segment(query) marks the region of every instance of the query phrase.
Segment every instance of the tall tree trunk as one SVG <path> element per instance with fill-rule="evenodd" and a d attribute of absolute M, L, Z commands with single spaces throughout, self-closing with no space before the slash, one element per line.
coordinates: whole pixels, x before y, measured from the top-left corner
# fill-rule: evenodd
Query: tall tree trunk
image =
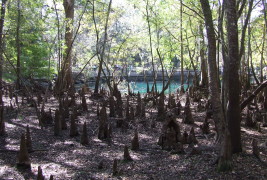
<path fill-rule="evenodd" d="M 101 77 L 101 73 L 103 70 L 103 66 L 105 53 L 107 37 L 108 37 L 107 31 L 108 27 L 108 22 L 111 9 L 112 1 L 113 0 L 110 0 L 109 3 L 108 10 L 106 18 L 104 34 L 104 40 L 102 48 L 102 51 L 100 53 L 100 57 L 98 54 L 99 63 L 98 74 L 96 79 L 94 93 L 97 94 L 98 94 L 100 81 Z M 99 32 L 96 25 L 95 13 L 95 9 L 94 2 L 96 1 L 93 1 L 93 16 L 94 22 L 97 38 L 97 47 L 99 44 Z M 100 51 L 98 47 L 97 48 L 97 54 Z M 110 84 L 109 87 L 111 88 Z M 108 84 L 110 83 L 109 81 Z"/>
<path fill-rule="evenodd" d="M 149 14 L 149 0 L 147 0 L 146 3 L 146 18 L 148 26 L 149 34 L 150 51 L 151 55 L 152 63 L 153 79 L 152 91 L 154 95 L 154 92 L 157 92 L 156 76 L 155 70 L 154 59 L 153 54 L 152 39 L 151 28 Z"/>
<path fill-rule="evenodd" d="M 201 35 L 202 40 L 200 40 L 199 49 L 200 47 L 200 56 L 201 72 L 201 86 L 206 87 L 208 86 L 208 81 L 207 66 L 207 62 L 205 58 L 204 42 L 204 38 L 202 22 L 200 22 L 199 31 L 199 32 Z"/>
<path fill-rule="evenodd" d="M 21 1 L 19 0 L 17 2 L 17 13 L 18 11 L 17 17 L 17 21 L 16 34 L 16 38 L 17 54 L 17 61 L 16 70 L 17 76 L 16 89 L 20 89 L 21 83 L 20 74 L 21 76 L 21 69 L 20 58 L 21 54 L 20 39 L 20 32 L 21 10 Z"/>
<path fill-rule="evenodd" d="M 247 63 L 250 63 L 251 71 L 255 81 L 258 86 L 260 83 L 256 75 L 255 70 L 253 64 L 252 50 L 251 47 L 251 27 L 249 23 L 248 30 L 248 59 L 251 60 Z M 250 85 L 250 75 L 248 79 L 249 83 Z"/>
<path fill-rule="evenodd" d="M 0 136 L 6 135 L 5 134 L 5 123 L 3 115 L 4 110 L 3 93 L 3 66 L 4 62 L 3 53 L 4 49 L 3 44 L 3 32 L 5 16 L 5 8 L 7 0 L 2 0 L 1 9 L 0 26 Z"/>
<path fill-rule="evenodd" d="M 242 150 L 240 125 L 241 119 L 240 98 L 240 94 L 239 69 L 240 59 L 239 55 L 238 38 L 237 13 L 236 4 L 236 0 L 227 0 L 226 3 L 227 27 L 228 48 L 229 66 L 229 98 L 226 115 L 231 140 L 232 150 L 233 153 L 241 152 Z"/>
<path fill-rule="evenodd" d="M 73 35 L 73 31 L 74 9 L 74 0 L 64 0 L 63 3 L 64 8 L 65 12 L 66 23 L 65 40 L 66 47 L 63 58 L 63 74 L 62 72 L 63 78 L 63 88 L 66 89 L 71 88 L 69 87 L 73 86 L 72 69 L 72 53 Z"/>
<path fill-rule="evenodd" d="M 3 32 L 5 16 L 5 10 L 6 10 L 5 8 L 7 0 L 2 0 L 1 8 L 0 25 L 0 105 L 3 106 L 3 101 L 2 97 L 3 93 L 3 68 L 4 60 L 3 53 L 4 49 L 3 44 Z"/>
<path fill-rule="evenodd" d="M 264 42 L 263 45 L 262 51 L 261 70 L 261 81 L 263 81 L 263 71 L 262 73 L 263 69 L 262 64 L 264 52 L 264 46 L 266 42 L 267 26 L 267 4 L 266 0 L 262 0 L 263 9 L 264 15 L 265 27 L 264 25 L 265 29 L 265 32 L 262 34 L 264 34 L 263 38 L 264 36 L 263 41 Z"/>
<path fill-rule="evenodd" d="M 250 25 L 248 25 L 248 32 L 247 37 L 248 35 L 247 50 L 247 55 L 245 56 L 247 69 L 246 84 L 246 89 L 249 90 L 251 85 L 250 84 L 250 78 L 251 78 L 250 74 L 251 70 L 250 65 L 250 61 L 251 45 L 251 34 L 250 34 L 251 32 Z M 245 51 L 244 49 L 244 53 L 245 55 Z"/>
<path fill-rule="evenodd" d="M 220 93 L 218 81 L 218 77 L 216 63 L 216 41 L 213 22 L 210 7 L 208 0 L 200 0 L 205 20 L 208 42 L 208 52 L 209 82 L 209 89 L 210 93 L 213 112 L 213 118 L 215 123 L 217 134 L 217 140 L 218 142 L 222 142 L 224 133 L 225 125 L 225 121 L 222 106 L 220 99 Z"/>
<path fill-rule="evenodd" d="M 262 49 L 260 55 L 261 53 L 260 68 L 260 80 L 262 84 L 263 81 L 263 63 L 264 59 L 265 45 L 266 31 L 265 33 L 266 29 L 266 23 L 264 26 L 264 30 L 262 42 Z"/>
<path fill-rule="evenodd" d="M 183 50 L 183 22 L 182 24 L 183 18 L 183 2 L 184 1 L 180 0 L 180 52 L 181 50 L 180 54 L 181 68 L 181 80 L 180 78 L 181 84 L 181 92 L 184 92 L 184 65 Z"/>
<path fill-rule="evenodd" d="M 229 64 L 228 61 L 227 50 L 225 41 L 223 24 L 224 20 L 223 22 L 225 11 L 225 4 L 223 1 L 223 4 L 220 4 L 221 8 L 221 13 L 219 14 L 218 29 L 220 36 L 221 43 L 221 47 L 223 62 L 223 69 L 222 80 L 221 97 L 223 109 L 224 114 L 225 113 L 226 107 L 228 100 L 228 89 L 229 91 L 228 84 L 229 86 L 228 79 L 228 70 L 229 72 L 228 65 Z"/>

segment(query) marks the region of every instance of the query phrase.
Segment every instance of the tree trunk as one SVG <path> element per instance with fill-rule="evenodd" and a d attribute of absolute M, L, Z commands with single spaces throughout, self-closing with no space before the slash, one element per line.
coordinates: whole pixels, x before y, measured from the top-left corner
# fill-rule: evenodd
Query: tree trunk
<path fill-rule="evenodd" d="M 261 53 L 260 68 L 260 78 L 261 84 L 263 81 L 263 77 L 264 79 L 263 74 L 263 63 L 264 59 L 265 45 L 266 31 L 265 33 L 266 29 L 266 23 L 264 26 L 264 30 L 262 42 L 262 49 L 260 55 Z"/>
<path fill-rule="evenodd" d="M 16 89 L 20 89 L 21 83 L 20 75 L 21 73 L 21 69 L 20 58 L 21 54 L 20 39 L 20 29 L 21 13 L 21 1 L 19 0 L 17 2 L 17 13 L 18 11 L 17 20 L 16 34 L 16 38 L 17 54 L 17 61 L 16 70 L 17 76 Z"/>
<path fill-rule="evenodd" d="M 228 102 L 226 116 L 231 139 L 232 149 L 232 153 L 242 152 L 240 124 L 241 120 L 241 111 L 239 101 L 240 103 L 240 94 L 239 69 L 239 65 L 240 63 L 238 43 L 239 40 L 238 37 L 237 14 L 236 5 L 236 0 L 227 0 L 226 3 L 227 27 L 228 48 L 229 64 L 229 100 Z"/>
<path fill-rule="evenodd" d="M 64 8 L 65 12 L 66 23 L 65 40 L 66 47 L 65 52 L 63 58 L 63 67 L 62 71 L 63 81 L 62 83 L 64 84 L 63 86 L 64 90 L 66 87 L 66 89 L 70 88 L 73 84 L 72 71 L 72 53 L 73 35 L 73 31 L 74 9 L 74 0 L 64 0 L 63 3 Z"/>
<path fill-rule="evenodd" d="M 217 142 L 222 142 L 224 133 L 225 125 L 225 121 L 222 106 L 220 99 L 219 86 L 217 80 L 218 82 L 218 77 L 216 63 L 216 42 L 214 29 L 211 10 L 210 11 L 210 6 L 208 0 L 200 0 L 205 20 L 208 42 L 208 52 L 209 82 L 209 89 L 210 93 L 213 112 L 213 116 L 216 128 L 217 134 Z"/>
<path fill-rule="evenodd" d="M 113 0 L 110 0 L 109 3 L 108 10 L 106 18 L 104 33 L 104 40 L 101 53 L 100 54 L 100 58 L 98 55 L 99 61 L 99 65 L 97 79 L 96 78 L 94 93 L 97 94 L 98 94 L 100 81 L 101 75 L 102 70 L 103 72 L 103 66 L 105 53 L 107 37 L 108 37 L 107 30 L 108 26 L 108 22 L 111 9 L 112 1 Z M 97 38 L 97 46 L 99 45 L 99 32 L 96 25 L 95 13 L 95 9 L 94 2 L 93 0 L 93 16 L 95 27 Z M 99 53 L 99 48 L 97 47 L 97 53 Z M 109 81 L 108 84 L 110 83 Z M 110 88 L 110 85 L 109 86 Z"/>
<path fill-rule="evenodd" d="M 182 25 L 183 17 L 183 2 L 184 1 L 180 0 L 180 44 L 181 42 L 180 47 L 180 56 L 181 56 L 180 58 L 181 62 L 180 60 L 181 64 L 181 92 L 184 92 L 184 74 L 183 69 L 184 71 L 184 65 L 183 50 L 183 23 Z"/>
<path fill-rule="evenodd" d="M 72 55 L 73 35 L 73 30 L 74 10 L 74 0 L 64 0 L 63 3 L 65 14 L 66 21 L 65 38 L 65 43 L 66 47 L 64 51 L 62 64 L 60 68 L 60 72 L 59 72 L 55 87 L 55 90 L 57 95 L 61 95 L 66 91 L 70 90 L 70 88 L 73 88 L 74 82 L 73 83 L 72 70 Z"/>
<path fill-rule="evenodd" d="M 5 123 L 3 114 L 4 110 L 3 93 L 3 66 L 4 62 L 3 53 L 4 49 L 3 44 L 3 32 L 5 16 L 5 8 L 7 0 L 2 0 L 1 9 L 0 26 L 0 136 L 5 135 Z"/>
<path fill-rule="evenodd" d="M 153 55 L 152 40 L 151 28 L 149 14 L 149 1 L 147 0 L 146 3 L 146 19 L 148 24 L 149 36 L 150 50 L 152 62 L 153 78 L 153 82 L 152 89 L 153 95 L 156 91 L 157 92 L 156 76 L 155 70 L 154 59 Z"/>
<path fill-rule="evenodd" d="M 3 68 L 4 60 L 3 53 L 4 49 L 3 44 L 3 31 L 4 27 L 5 13 L 6 8 L 5 10 L 5 8 L 7 0 L 2 0 L 1 9 L 0 26 L 0 105 L 3 106 L 3 101 L 2 97 L 3 93 L 3 82 L 2 84 L 3 78 Z"/>
<path fill-rule="evenodd" d="M 225 113 L 226 106 L 228 101 L 228 84 L 229 86 L 228 79 L 228 61 L 227 50 L 224 35 L 223 21 L 225 12 L 225 3 L 221 4 L 220 3 L 221 9 L 221 11 L 220 16 L 218 22 L 218 29 L 221 42 L 221 47 L 223 62 L 223 67 L 222 82 L 221 95 L 223 111 Z"/>

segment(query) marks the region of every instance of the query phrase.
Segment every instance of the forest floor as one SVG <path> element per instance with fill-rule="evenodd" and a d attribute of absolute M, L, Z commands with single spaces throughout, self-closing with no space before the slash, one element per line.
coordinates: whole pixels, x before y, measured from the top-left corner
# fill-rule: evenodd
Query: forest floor
<path fill-rule="evenodd" d="M 122 131 L 121 128 L 116 128 L 115 122 L 111 119 L 112 129 L 112 142 L 102 141 L 97 138 L 98 126 L 98 118 L 96 114 L 96 108 L 97 100 L 92 100 L 87 95 L 88 112 L 83 112 L 81 116 L 78 116 L 78 128 L 81 134 L 83 122 L 86 122 L 90 141 L 89 146 L 84 146 L 80 144 L 80 136 L 72 138 L 69 135 L 69 130 L 64 130 L 62 136 L 54 136 L 54 126 L 48 126 L 40 129 L 34 108 L 25 104 L 5 115 L 7 136 L 0 138 L 0 179 L 36 179 L 38 166 L 41 166 L 45 179 L 49 179 L 50 175 L 54 175 L 54 179 L 60 179 L 64 180 L 73 179 L 130 179 L 134 180 L 145 179 L 223 179 L 267 179 L 267 169 L 265 165 L 252 155 L 252 150 L 251 143 L 253 138 L 257 139 L 260 152 L 260 156 L 263 161 L 267 162 L 267 128 L 263 126 L 261 134 L 255 129 L 242 126 L 241 130 L 242 134 L 243 152 L 233 156 L 233 171 L 222 173 L 217 172 L 216 166 L 215 162 L 218 156 L 219 151 L 214 145 L 215 132 L 213 123 L 211 121 L 211 133 L 207 135 L 203 134 L 199 127 L 205 119 L 205 112 L 196 112 L 196 104 L 192 103 L 191 107 L 193 116 L 196 122 L 192 125 L 187 125 L 182 123 L 182 115 L 177 117 L 182 132 L 187 131 L 188 133 L 193 125 L 198 143 L 197 147 L 201 149 L 201 153 L 196 155 L 189 155 L 190 148 L 185 145 L 185 154 L 172 154 L 171 152 L 163 150 L 157 143 L 162 130 L 162 122 L 156 121 L 156 126 L 152 128 L 151 124 L 155 119 L 155 108 L 146 107 L 146 119 L 136 119 L 139 136 L 140 150 L 136 151 L 130 150 L 130 154 L 134 161 L 127 162 L 123 161 L 123 152 L 125 144 L 131 147 L 131 140 L 134 134 L 134 128 L 130 128 L 126 131 Z M 31 171 L 21 171 L 16 168 L 17 154 L 19 149 L 21 133 L 24 133 L 27 125 L 30 127 L 33 149 L 37 151 L 30 153 L 31 167 Z M 46 104 L 46 112 L 50 107 L 53 114 L 58 105 L 57 100 L 51 97 Z M 112 175 L 112 169 L 114 158 L 119 159 L 118 164 L 119 174 L 115 176 Z M 5 103 L 9 104 L 10 99 L 5 98 Z M 184 105 L 185 98 L 183 97 L 182 105 Z M 102 162 L 103 168 L 98 167 Z M 69 119 L 67 122 L 69 128 Z"/>

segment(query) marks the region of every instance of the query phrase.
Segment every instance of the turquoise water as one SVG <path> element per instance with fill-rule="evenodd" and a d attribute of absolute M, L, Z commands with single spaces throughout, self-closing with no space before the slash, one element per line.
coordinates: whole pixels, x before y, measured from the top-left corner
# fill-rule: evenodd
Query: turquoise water
<path fill-rule="evenodd" d="M 141 92 L 139 93 L 143 94 L 147 92 L 147 83 L 145 82 L 130 82 L 130 87 L 132 92 L 136 93 Z M 179 81 L 172 81 L 168 88 L 165 92 L 166 93 L 172 93 L 176 92 L 179 87 L 180 89 L 180 85 L 181 86 Z M 128 91 L 127 82 L 123 81 L 123 82 L 119 84 L 118 89 L 123 93 L 128 93 Z M 161 92 L 163 86 L 162 81 L 158 81 L 156 82 L 157 86 L 157 91 Z M 107 85 L 105 84 L 101 84 L 101 87 L 103 87 L 106 89 L 108 89 Z M 150 90 L 151 90 L 153 83 L 154 82 L 149 82 L 149 86 Z M 89 86 L 90 88 L 94 88 L 94 83 L 90 83 Z M 184 87 L 185 89 L 189 86 L 186 84 L 184 84 Z M 166 86 L 167 82 L 167 80 L 165 83 Z"/>

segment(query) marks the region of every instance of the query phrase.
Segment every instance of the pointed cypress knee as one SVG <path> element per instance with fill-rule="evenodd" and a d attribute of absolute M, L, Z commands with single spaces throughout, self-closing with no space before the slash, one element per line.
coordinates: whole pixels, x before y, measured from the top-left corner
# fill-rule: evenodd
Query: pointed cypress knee
<path fill-rule="evenodd" d="M 0 109 L 0 136 L 4 136 L 6 134 L 5 127 L 5 122 L 3 114 L 4 113 L 3 108 L 3 106 L 1 106 Z"/>
<path fill-rule="evenodd" d="M 60 114 L 58 109 L 56 109 L 55 114 L 55 118 L 54 133 L 55 136 L 60 136 L 61 134 L 62 127 L 61 126 L 61 119 Z"/>
<path fill-rule="evenodd" d="M 111 117 L 115 117 L 115 102 L 113 96 L 110 96 L 109 99 L 109 104 L 110 112 L 109 116 Z"/>
<path fill-rule="evenodd" d="M 31 167 L 31 163 L 29 157 L 28 151 L 27 149 L 25 136 L 23 133 L 21 136 L 20 149 L 17 159 L 18 163 L 17 161 L 17 166 L 20 168 L 26 169 L 30 169 Z"/>
<path fill-rule="evenodd" d="M 50 176 L 49 180 L 53 180 L 53 175 L 50 175 Z"/>
<path fill-rule="evenodd" d="M 40 166 L 38 166 L 38 171 L 37 180 L 44 180 L 45 179 L 43 175 L 42 170 Z"/>
<path fill-rule="evenodd" d="M 104 105 L 100 111 L 99 120 L 98 138 L 98 139 L 102 139 L 101 140 L 108 138 L 108 131 L 107 116 L 106 109 Z"/>
<path fill-rule="evenodd" d="M 135 130 L 134 136 L 131 142 L 131 146 L 132 144 L 131 149 L 134 150 L 139 150 L 139 141 L 138 132 L 139 131 Z"/>
<path fill-rule="evenodd" d="M 141 103 L 142 99 L 141 101 L 141 96 L 139 92 L 138 93 L 137 100 L 136 113 L 135 112 L 136 116 L 141 116 L 141 112 L 142 114 L 141 110 L 142 111 L 141 106 L 142 101 Z"/>
<path fill-rule="evenodd" d="M 199 143 L 198 142 L 195 136 L 194 128 L 192 127 L 189 134 L 188 139 L 188 144 L 194 143 L 195 144 Z"/>
<path fill-rule="evenodd" d="M 67 130 L 67 125 L 66 120 L 65 117 L 66 119 L 66 114 L 69 114 L 69 111 L 70 110 L 66 110 L 65 108 L 65 110 L 62 108 L 60 108 L 59 112 L 60 116 L 59 114 L 60 118 L 61 128 L 63 130 Z M 66 113 L 67 111 L 68 111 L 68 113 Z"/>
<path fill-rule="evenodd" d="M 128 147 L 126 144 L 124 147 L 124 160 L 127 161 L 133 161 L 133 160 L 130 155 L 129 152 Z"/>
<path fill-rule="evenodd" d="M 99 117 L 100 113 L 99 108 L 99 104 L 97 104 L 97 117 Z"/>
<path fill-rule="evenodd" d="M 113 166 L 113 176 L 116 176 L 118 173 L 118 166 L 117 168 L 118 164 L 118 160 L 116 159 L 114 159 Z"/>
<path fill-rule="evenodd" d="M 32 146 L 32 142 L 30 132 L 29 127 L 27 124 L 26 131 L 26 143 L 28 152 L 32 152 L 33 151 Z"/>
<path fill-rule="evenodd" d="M 79 135 L 77 128 L 75 116 L 74 118 L 74 115 L 71 115 L 71 120 L 70 133 L 70 137 L 74 137 Z"/>
<path fill-rule="evenodd" d="M 252 144 L 253 155 L 258 158 L 261 156 L 259 156 L 260 154 L 258 147 L 258 141 L 255 139 L 253 139 Z"/>
<path fill-rule="evenodd" d="M 81 144 L 84 145 L 88 145 L 89 143 L 89 141 L 87 131 L 86 122 L 84 122 L 82 134 L 81 139 Z"/>

